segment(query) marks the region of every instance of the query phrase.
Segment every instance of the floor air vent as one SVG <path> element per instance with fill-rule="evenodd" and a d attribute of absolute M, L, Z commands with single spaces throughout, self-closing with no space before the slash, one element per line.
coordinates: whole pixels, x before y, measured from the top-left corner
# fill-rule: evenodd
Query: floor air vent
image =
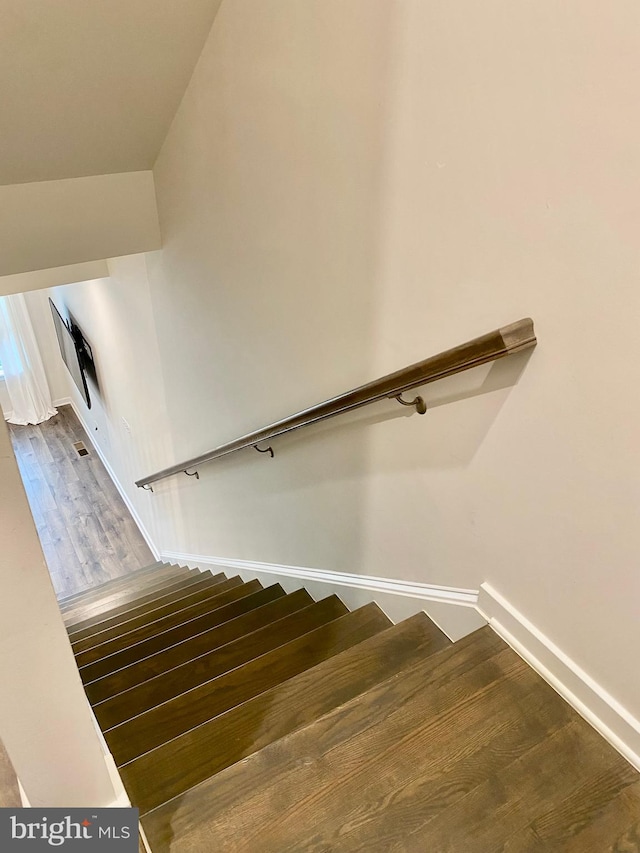
<path fill-rule="evenodd" d="M 89 452 L 86 447 L 82 441 L 73 442 L 73 446 L 79 456 L 81 457 L 89 455 Z"/>

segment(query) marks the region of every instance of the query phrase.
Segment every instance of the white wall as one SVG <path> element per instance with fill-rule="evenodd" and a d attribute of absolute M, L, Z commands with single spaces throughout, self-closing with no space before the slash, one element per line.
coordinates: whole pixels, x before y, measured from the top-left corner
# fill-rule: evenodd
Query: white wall
<path fill-rule="evenodd" d="M 98 388 L 89 380 L 91 408 L 87 407 L 61 360 L 55 339 L 53 359 L 63 371 L 64 391 L 59 397 L 71 397 L 88 429 L 90 438 L 102 451 L 144 528 L 155 541 L 161 539 L 162 514 L 172 515 L 169 505 L 155 522 L 149 495 L 134 486 L 134 481 L 147 471 L 159 467 L 172 455 L 156 333 L 150 299 L 146 263 L 153 255 L 133 255 L 108 261 L 109 277 L 89 282 L 57 287 L 47 291 L 63 316 L 73 316 L 91 347 L 98 374 Z"/>
<path fill-rule="evenodd" d="M 152 172 L 140 171 L 0 186 L 0 276 L 9 276 L 20 273 L 98 260 L 118 255 L 157 249 L 160 244 Z M 0 289 L 0 293 L 15 291 Z"/>
<path fill-rule="evenodd" d="M 3 420 L 0 425 L 0 566 L 3 582 L 0 600 L 0 680 L 3 700 L 0 704 L 0 733 L 30 804 L 34 807 L 110 806 L 116 797 L 58 607 L 5 425 Z"/>
<path fill-rule="evenodd" d="M 264 423 L 521 317 L 533 316 L 540 342 L 537 350 L 431 387 L 424 392 L 431 409 L 423 419 L 389 402 L 276 442 L 274 461 L 249 451 L 201 469 L 201 479 L 174 478 L 143 498 L 156 508 L 163 549 L 353 572 L 470 588 L 487 580 L 627 708 L 640 715 L 640 683 L 636 676 L 640 552 L 637 373 L 640 343 L 635 327 L 640 305 L 638 239 L 640 133 L 634 120 L 640 59 L 636 4 L 583 2 L 522 4 L 369 0 L 237 1 L 223 5 L 154 170 L 164 250 L 146 259 L 174 449 L 157 467 L 200 453 Z M 154 424 L 145 416 L 136 441 L 154 441 Z M 127 311 L 106 303 L 124 325 Z"/>

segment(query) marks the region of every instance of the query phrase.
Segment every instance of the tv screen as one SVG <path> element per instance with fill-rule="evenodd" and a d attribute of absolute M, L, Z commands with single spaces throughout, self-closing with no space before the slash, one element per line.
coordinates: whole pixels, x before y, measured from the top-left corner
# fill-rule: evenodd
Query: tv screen
<path fill-rule="evenodd" d="M 91 407 L 91 400 L 84 370 L 84 345 L 82 334 L 79 329 L 61 316 L 52 300 L 49 300 L 62 358 L 84 400 L 89 408 Z"/>

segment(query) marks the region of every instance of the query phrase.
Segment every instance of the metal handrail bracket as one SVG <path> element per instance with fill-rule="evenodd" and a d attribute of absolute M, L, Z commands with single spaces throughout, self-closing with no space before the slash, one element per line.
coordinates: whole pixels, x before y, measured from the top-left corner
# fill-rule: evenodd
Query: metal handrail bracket
<path fill-rule="evenodd" d="M 196 469 L 206 463 L 246 448 L 252 447 L 260 450 L 257 445 L 281 435 L 387 398 L 394 398 L 405 405 L 415 405 L 418 412 L 422 414 L 426 411 L 426 405 L 420 396 L 410 402 L 402 400 L 402 394 L 407 391 L 521 351 L 534 347 L 537 343 L 532 319 L 525 318 L 448 350 L 325 401 L 233 440 L 199 456 L 169 467 L 136 481 L 136 486 L 144 488 L 160 480 L 178 473 L 188 473 L 188 469 Z M 271 450 L 270 446 L 262 452 Z"/>

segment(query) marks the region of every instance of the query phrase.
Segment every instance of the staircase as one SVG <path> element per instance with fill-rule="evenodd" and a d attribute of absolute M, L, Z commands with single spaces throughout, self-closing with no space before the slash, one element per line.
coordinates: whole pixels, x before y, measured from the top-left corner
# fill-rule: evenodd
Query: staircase
<path fill-rule="evenodd" d="M 350 612 L 336 595 L 315 602 L 303 588 L 288 594 L 277 584 L 265 588 L 258 582 L 159 563 L 60 602 L 85 690 L 153 851 L 279 853 L 286 851 L 414 851 L 421 853 L 486 853 L 490 851 L 596 851 L 636 849 L 610 846 L 629 824 L 640 799 L 638 774 L 588 726 L 487 626 L 454 644 L 422 613 L 394 626 L 374 602 Z"/>

